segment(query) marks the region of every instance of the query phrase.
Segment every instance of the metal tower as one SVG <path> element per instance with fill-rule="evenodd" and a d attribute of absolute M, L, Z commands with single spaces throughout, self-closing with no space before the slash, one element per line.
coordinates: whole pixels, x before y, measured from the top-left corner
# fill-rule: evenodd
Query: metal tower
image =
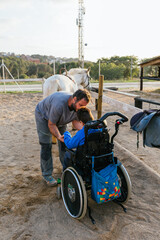
<path fill-rule="evenodd" d="M 78 18 L 77 20 L 78 30 L 78 56 L 79 62 L 82 68 L 84 67 L 84 50 L 83 35 L 83 17 L 85 13 L 85 9 L 83 4 L 83 0 L 79 0 Z"/>

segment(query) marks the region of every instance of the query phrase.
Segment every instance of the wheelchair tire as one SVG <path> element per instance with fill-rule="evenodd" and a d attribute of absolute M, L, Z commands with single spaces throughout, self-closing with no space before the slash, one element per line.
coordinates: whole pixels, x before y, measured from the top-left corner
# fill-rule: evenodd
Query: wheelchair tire
<path fill-rule="evenodd" d="M 84 217 L 86 213 L 87 209 L 87 195 L 84 183 L 81 177 L 76 171 L 74 168 L 70 167 L 69 167 L 63 172 L 62 177 L 61 187 L 62 197 L 63 201 L 66 209 L 70 216 L 77 219 L 80 219 Z"/>
<path fill-rule="evenodd" d="M 131 181 L 127 171 L 123 165 L 121 164 L 117 166 L 117 173 L 119 181 L 119 183 L 121 191 L 121 196 L 115 200 L 121 203 L 127 203 L 131 195 L 131 191 L 132 187 Z"/>

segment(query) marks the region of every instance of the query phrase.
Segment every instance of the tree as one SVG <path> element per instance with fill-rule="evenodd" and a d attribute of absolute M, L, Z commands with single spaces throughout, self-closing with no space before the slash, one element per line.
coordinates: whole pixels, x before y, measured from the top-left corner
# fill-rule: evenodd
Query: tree
<path fill-rule="evenodd" d="M 37 77 L 37 65 L 33 63 L 32 63 L 28 66 L 27 75 L 29 76 L 36 75 Z"/>
<path fill-rule="evenodd" d="M 101 61 L 101 72 L 107 80 L 119 79 L 123 78 L 125 79 L 130 78 L 131 74 L 131 60 L 132 62 L 132 76 L 134 77 L 138 77 L 139 73 L 138 58 L 134 56 L 121 56 L 123 57 L 116 56 L 112 56 L 114 57 L 106 58 L 102 58 L 97 61 L 98 62 L 85 62 L 84 64 L 84 68 L 91 68 L 91 70 L 90 74 L 93 79 L 98 79 L 99 77 L 99 60 Z M 15 56 L 3 57 L 4 61 L 5 64 L 13 76 L 17 78 L 19 74 L 20 77 L 24 76 L 35 78 L 43 78 L 41 77 L 47 78 L 53 74 L 53 64 L 49 65 L 50 64 L 38 64 L 25 60 L 25 56 L 21 55 L 23 56 Z M 56 73 L 59 74 L 61 68 L 65 68 L 65 66 L 68 71 L 72 68 L 79 68 L 79 63 L 76 61 L 72 61 L 64 64 L 59 64 L 61 63 L 56 62 L 55 66 L 56 68 Z M 44 56 L 36 54 L 31 56 L 31 57 L 41 59 L 39 60 L 43 63 L 47 61 L 49 57 L 44 55 Z M 146 74 L 155 74 L 157 70 L 149 67 L 145 68 Z M 2 75 L 2 68 L 0 71 L 1 77 Z M 2 57 L 0 57 L 1 61 Z"/>
<path fill-rule="evenodd" d="M 41 77 L 47 78 L 52 75 L 52 69 L 50 65 L 42 64 L 38 64 L 37 67 L 38 78 L 43 78 Z"/>

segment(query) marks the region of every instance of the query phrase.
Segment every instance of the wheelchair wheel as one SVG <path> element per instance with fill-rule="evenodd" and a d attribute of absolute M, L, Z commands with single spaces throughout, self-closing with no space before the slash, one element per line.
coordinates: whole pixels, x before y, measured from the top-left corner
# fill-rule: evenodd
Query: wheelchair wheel
<path fill-rule="evenodd" d="M 63 173 L 62 177 L 61 188 L 62 196 L 65 207 L 70 216 L 77 219 L 80 219 L 84 217 L 86 213 L 87 207 L 87 195 L 83 180 L 82 180 L 81 176 L 77 173 L 75 169 L 71 167 L 68 167 Z"/>
<path fill-rule="evenodd" d="M 127 203 L 130 197 L 131 193 L 131 189 L 132 187 L 130 178 L 127 171 L 123 165 L 121 164 L 117 166 L 117 173 L 119 181 L 119 183 L 121 191 L 121 196 L 115 200 L 121 203 Z"/>

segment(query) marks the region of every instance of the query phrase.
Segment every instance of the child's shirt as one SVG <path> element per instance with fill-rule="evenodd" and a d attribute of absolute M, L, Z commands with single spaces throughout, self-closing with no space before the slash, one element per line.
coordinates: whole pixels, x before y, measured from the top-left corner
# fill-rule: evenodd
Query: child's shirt
<path fill-rule="evenodd" d="M 66 131 L 65 133 L 64 131 L 64 142 L 67 148 L 70 149 L 77 148 L 79 146 L 83 145 L 85 141 L 85 136 L 84 127 L 76 133 L 75 136 L 72 137 L 70 133 L 71 132 Z M 89 129 L 88 132 L 88 134 L 93 133 L 98 131 L 102 131 L 99 129 Z"/>

